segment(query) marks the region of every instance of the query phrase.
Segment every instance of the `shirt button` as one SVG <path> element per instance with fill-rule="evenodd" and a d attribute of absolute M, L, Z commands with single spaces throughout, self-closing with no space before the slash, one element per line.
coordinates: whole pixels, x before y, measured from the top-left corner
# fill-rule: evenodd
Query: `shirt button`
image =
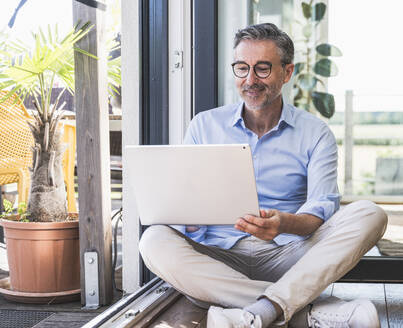
<path fill-rule="evenodd" d="M 253 159 L 256 159 L 258 157 L 255 155 L 254 154 Z"/>

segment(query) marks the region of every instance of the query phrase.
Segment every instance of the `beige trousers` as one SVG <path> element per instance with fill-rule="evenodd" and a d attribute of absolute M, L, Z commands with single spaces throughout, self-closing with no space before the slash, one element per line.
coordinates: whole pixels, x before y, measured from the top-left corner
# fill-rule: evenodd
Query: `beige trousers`
<path fill-rule="evenodd" d="M 281 325 L 289 321 L 293 314 L 318 297 L 327 286 L 340 278 L 355 266 L 363 255 L 374 246 L 384 233 L 387 223 L 387 217 L 384 211 L 372 202 L 363 200 L 347 205 L 336 213 L 306 240 L 292 242 L 281 247 L 274 243 L 260 240 L 252 236 L 241 240 L 231 250 L 225 250 L 212 246 L 206 246 L 196 243 L 170 227 L 159 225 L 149 227 L 142 236 L 139 247 L 145 263 L 150 270 L 186 295 L 201 301 L 224 306 L 242 308 L 254 302 L 263 295 L 280 305 L 285 315 L 277 324 Z"/>

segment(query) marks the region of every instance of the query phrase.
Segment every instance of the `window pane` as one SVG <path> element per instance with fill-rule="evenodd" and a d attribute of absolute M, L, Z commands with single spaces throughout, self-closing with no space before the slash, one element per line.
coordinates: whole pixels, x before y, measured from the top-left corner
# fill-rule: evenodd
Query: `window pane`
<path fill-rule="evenodd" d="M 336 113 L 328 123 L 338 139 L 340 156 L 339 171 L 339 185 L 345 194 L 369 196 L 394 196 L 403 195 L 403 112 L 403 89 L 400 84 L 403 73 L 403 67 L 394 60 L 402 55 L 403 49 L 399 40 L 403 24 L 399 15 L 403 8 L 403 3 L 397 0 L 389 1 L 384 6 L 378 3 L 361 0 L 352 2 L 345 0 L 341 1 L 331 1 L 329 5 L 329 41 L 339 47 L 344 55 L 336 60 L 340 73 L 328 81 L 329 91 L 336 95 Z M 348 152 L 348 141 L 345 136 L 346 96 L 346 90 L 353 90 L 352 105 L 353 134 L 352 163 L 344 160 Z M 343 178 L 349 174 L 348 165 L 352 165 L 352 178 L 351 183 Z M 357 16 L 355 10 L 365 8 L 365 15 Z M 354 38 L 350 32 L 354 30 Z"/>
<path fill-rule="evenodd" d="M 335 98 L 335 113 L 329 120 L 316 113 L 313 113 L 328 122 L 337 139 L 339 146 L 339 186 L 342 193 L 356 196 L 403 195 L 403 170 L 399 170 L 403 163 L 403 93 L 399 79 L 403 74 L 403 67 L 392 60 L 402 54 L 402 47 L 398 41 L 403 25 L 398 16 L 403 8 L 403 3 L 398 0 L 390 0 L 387 6 L 380 6 L 379 3 L 360 0 L 352 2 L 347 0 L 333 1 L 325 1 L 327 5 L 324 18 L 312 31 L 306 31 L 302 0 L 275 1 L 218 0 L 218 105 L 229 104 L 240 100 L 234 85 L 231 64 L 233 60 L 233 37 L 237 30 L 251 24 L 266 22 L 272 22 L 288 33 L 294 40 L 296 49 L 295 62 L 305 62 L 304 39 L 308 33 L 312 33 L 314 44 L 329 43 L 337 46 L 343 55 L 339 57 L 318 55 L 313 59 L 317 61 L 324 58 L 332 60 L 337 67 L 338 75 L 327 78 L 317 75 L 323 82 L 322 92 L 333 94 Z M 351 151 L 347 147 L 345 115 L 347 89 L 353 92 L 351 120 L 354 124 L 352 138 L 353 146 Z M 286 101 L 292 102 L 292 81 L 285 85 L 283 94 Z M 364 6 L 366 10 L 366 15 L 356 15 Z"/>

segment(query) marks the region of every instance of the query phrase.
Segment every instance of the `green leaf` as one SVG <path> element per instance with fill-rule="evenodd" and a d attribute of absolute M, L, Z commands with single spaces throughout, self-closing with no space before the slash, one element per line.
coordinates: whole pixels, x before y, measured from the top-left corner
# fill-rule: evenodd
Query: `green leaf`
<path fill-rule="evenodd" d="M 45 43 L 46 43 L 47 40 L 43 31 L 41 27 L 39 27 L 39 33 L 42 38 L 42 42 Z"/>
<path fill-rule="evenodd" d="M 307 19 L 311 18 L 312 14 L 312 6 L 309 4 L 305 2 L 302 2 L 302 9 L 304 17 Z"/>
<path fill-rule="evenodd" d="M 312 91 L 312 100 L 315 107 L 319 112 L 321 115 L 327 118 L 331 118 L 333 115 L 335 111 L 335 102 L 334 97 L 332 94 L 321 92 L 314 91 L 313 93 Z"/>
<path fill-rule="evenodd" d="M 326 4 L 321 2 L 320 2 L 316 4 L 315 5 L 313 11 L 313 19 L 318 22 L 318 21 L 322 20 L 325 14 L 326 10 Z"/>
<path fill-rule="evenodd" d="M 331 56 L 338 57 L 342 56 L 342 53 L 340 49 L 335 46 L 326 43 L 322 43 L 316 47 L 316 51 L 321 55 L 326 56 Z"/>
<path fill-rule="evenodd" d="M 309 23 L 303 27 L 302 31 L 304 36 L 308 39 L 312 36 L 313 29 L 312 24 L 309 24 Z"/>
<path fill-rule="evenodd" d="M 310 74 L 301 74 L 298 79 L 298 86 L 303 90 L 311 90 L 315 87 L 318 80 L 317 79 L 314 75 Z"/>
<path fill-rule="evenodd" d="M 21 216 L 26 213 L 27 207 L 26 203 L 24 202 L 20 202 L 22 203 L 19 203 L 17 210 L 18 214 Z"/>
<path fill-rule="evenodd" d="M 74 49 L 75 51 L 85 55 L 94 59 L 98 59 L 98 57 L 80 48 L 76 47 L 74 47 Z"/>
<path fill-rule="evenodd" d="M 13 209 L 13 205 L 12 202 L 6 199 L 4 199 L 3 202 L 3 207 L 6 214 L 11 214 Z"/>
<path fill-rule="evenodd" d="M 327 58 L 323 58 L 316 62 L 314 66 L 314 72 L 319 75 L 326 77 L 329 77 L 337 75 L 338 71 L 336 64 L 329 59 Z"/>
<path fill-rule="evenodd" d="M 294 69 L 294 75 L 298 75 L 304 68 L 305 67 L 305 63 L 301 62 L 299 62 L 295 64 Z"/>
<path fill-rule="evenodd" d="M 50 43 L 53 43 L 53 39 L 51 27 L 52 26 L 48 25 L 48 39 Z"/>

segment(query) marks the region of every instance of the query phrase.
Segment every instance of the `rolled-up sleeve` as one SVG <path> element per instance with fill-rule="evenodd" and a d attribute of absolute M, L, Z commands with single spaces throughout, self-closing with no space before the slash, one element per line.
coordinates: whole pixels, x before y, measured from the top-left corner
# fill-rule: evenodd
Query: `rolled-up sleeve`
<path fill-rule="evenodd" d="M 196 242 L 200 242 L 199 243 L 204 241 L 207 229 L 207 226 L 199 226 L 199 228 L 197 231 L 189 233 L 190 232 L 187 232 L 184 234 Z"/>
<path fill-rule="evenodd" d="M 323 124 L 320 137 L 311 153 L 307 169 L 307 200 L 298 210 L 295 214 L 310 214 L 319 217 L 325 221 L 331 217 L 339 208 L 340 202 L 340 196 L 337 185 L 337 160 L 338 156 L 337 149 L 337 144 L 334 136 L 330 129 Z"/>

